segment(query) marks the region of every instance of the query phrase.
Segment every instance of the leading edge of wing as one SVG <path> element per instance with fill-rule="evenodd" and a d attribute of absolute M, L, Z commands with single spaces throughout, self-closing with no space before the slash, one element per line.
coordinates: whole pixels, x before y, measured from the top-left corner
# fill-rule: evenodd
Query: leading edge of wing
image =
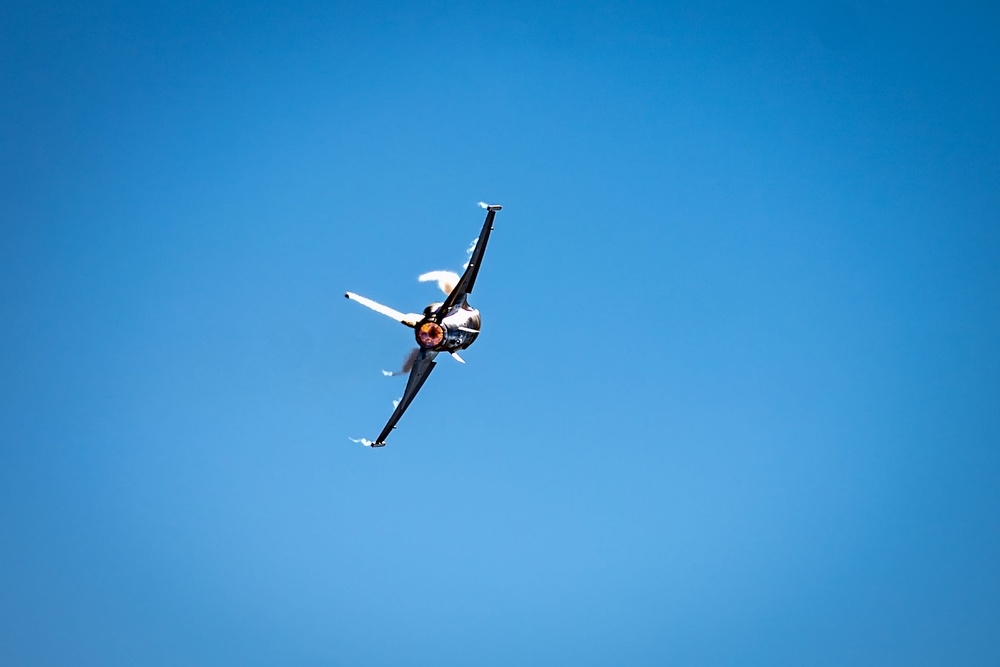
<path fill-rule="evenodd" d="M 403 395 L 382 431 L 372 446 L 379 447 L 386 445 L 385 441 L 430 374 L 436 364 L 434 360 L 438 353 L 434 351 L 421 350 L 412 367 Z"/>
<path fill-rule="evenodd" d="M 486 249 L 496 212 L 502 208 L 498 205 L 487 206 L 487 215 L 476 245 L 470 258 L 468 266 L 457 284 L 438 310 L 442 317 L 446 317 L 449 311 L 467 295 L 471 293 Z"/>

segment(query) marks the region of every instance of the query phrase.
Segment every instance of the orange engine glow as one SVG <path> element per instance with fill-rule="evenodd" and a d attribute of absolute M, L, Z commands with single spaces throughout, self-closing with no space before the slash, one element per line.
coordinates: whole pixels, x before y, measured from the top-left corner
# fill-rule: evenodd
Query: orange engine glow
<path fill-rule="evenodd" d="M 416 335 L 417 341 L 422 347 L 430 349 L 438 346 L 444 341 L 445 335 L 444 329 L 438 324 L 433 322 L 424 322 L 417 330 Z"/>

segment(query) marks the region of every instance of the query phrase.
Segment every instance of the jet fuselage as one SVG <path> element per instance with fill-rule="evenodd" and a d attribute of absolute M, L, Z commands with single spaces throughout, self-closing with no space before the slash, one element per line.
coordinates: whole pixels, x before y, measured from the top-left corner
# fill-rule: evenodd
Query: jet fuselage
<path fill-rule="evenodd" d="M 424 310 L 424 318 L 418 322 L 415 328 L 416 343 L 425 351 L 454 352 L 468 348 L 480 334 L 481 318 L 479 311 L 471 307 L 466 303 L 438 322 L 433 319 L 442 303 L 432 303 Z"/>

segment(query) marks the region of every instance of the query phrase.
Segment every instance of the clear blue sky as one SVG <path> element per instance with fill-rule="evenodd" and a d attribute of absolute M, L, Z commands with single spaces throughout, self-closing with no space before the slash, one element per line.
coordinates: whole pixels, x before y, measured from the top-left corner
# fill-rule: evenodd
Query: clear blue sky
<path fill-rule="evenodd" d="M 16 666 L 415 665 L 1000 665 L 1000 14 L 986 3 L 608 2 L 359 3 L 13 2 L 0 7 L 0 664 Z M 419 273 L 460 267 L 483 219 L 478 200 L 503 204 L 474 296 L 485 326 L 464 367 L 444 358 L 383 451 L 350 442 L 379 433 L 405 380 L 381 377 L 412 347 L 411 332 L 342 298 L 347 289 L 410 311 L 440 297 Z"/>

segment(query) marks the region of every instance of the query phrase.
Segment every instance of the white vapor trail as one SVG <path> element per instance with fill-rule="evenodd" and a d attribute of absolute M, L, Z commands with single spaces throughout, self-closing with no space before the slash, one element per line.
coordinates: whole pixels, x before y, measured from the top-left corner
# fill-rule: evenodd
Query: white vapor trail
<path fill-rule="evenodd" d="M 404 360 L 401 368 L 399 371 L 393 372 L 382 370 L 382 374 L 387 377 L 390 377 L 402 375 L 409 373 L 419 353 L 419 348 L 413 348 L 407 355 Z"/>
<path fill-rule="evenodd" d="M 467 269 L 469 265 L 472 255 L 479 241 L 479 237 L 476 237 L 471 243 L 466 252 L 468 259 L 463 265 L 463 269 Z"/>
<path fill-rule="evenodd" d="M 348 439 L 355 443 L 361 444 L 367 447 L 371 447 L 374 443 L 364 438 L 359 439 L 349 438 Z"/>
<path fill-rule="evenodd" d="M 450 294 L 455 285 L 458 283 L 459 277 L 456 273 L 449 271 L 433 271 L 422 274 L 417 279 L 421 282 L 436 281 L 439 287 L 446 295 Z"/>
<path fill-rule="evenodd" d="M 487 209 L 489 205 L 484 202 L 480 201 L 479 203 L 478 201 L 478 206 L 484 209 Z"/>

